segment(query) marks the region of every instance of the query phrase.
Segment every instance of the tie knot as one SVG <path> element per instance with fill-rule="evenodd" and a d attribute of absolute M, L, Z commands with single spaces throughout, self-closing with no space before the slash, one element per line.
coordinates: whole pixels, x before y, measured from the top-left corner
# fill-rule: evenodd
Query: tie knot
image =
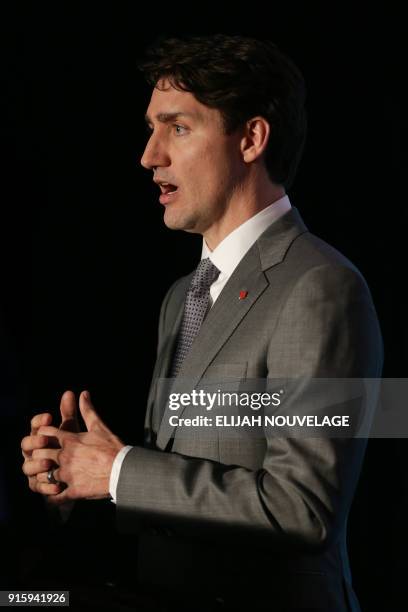
<path fill-rule="evenodd" d="M 212 262 L 209 258 L 206 258 L 201 260 L 197 267 L 195 272 L 191 281 L 191 288 L 195 290 L 200 290 L 209 288 L 219 275 L 220 271 Z"/>

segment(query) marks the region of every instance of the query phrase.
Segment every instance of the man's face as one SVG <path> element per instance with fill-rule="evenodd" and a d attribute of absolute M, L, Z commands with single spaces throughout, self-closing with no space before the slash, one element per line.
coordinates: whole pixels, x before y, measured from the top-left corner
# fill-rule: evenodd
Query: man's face
<path fill-rule="evenodd" d="M 146 117 L 147 122 L 152 131 L 140 163 L 146 168 L 153 170 L 153 180 L 159 184 L 161 190 L 160 201 L 165 207 L 164 222 L 170 228 L 205 234 L 220 223 L 240 185 L 244 166 L 240 152 L 240 136 L 238 131 L 230 135 L 225 134 L 222 118 L 219 111 L 199 103 L 191 93 L 177 90 L 171 86 L 167 80 L 162 80 L 153 91 Z"/>

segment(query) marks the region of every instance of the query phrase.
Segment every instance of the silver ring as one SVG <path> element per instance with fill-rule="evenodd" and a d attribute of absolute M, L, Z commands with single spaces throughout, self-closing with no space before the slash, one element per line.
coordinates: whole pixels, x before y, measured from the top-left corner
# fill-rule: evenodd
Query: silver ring
<path fill-rule="evenodd" d="M 53 468 L 49 470 L 47 474 L 47 479 L 49 484 L 59 484 L 59 481 L 56 480 L 54 476 L 54 472 L 56 468 Z"/>

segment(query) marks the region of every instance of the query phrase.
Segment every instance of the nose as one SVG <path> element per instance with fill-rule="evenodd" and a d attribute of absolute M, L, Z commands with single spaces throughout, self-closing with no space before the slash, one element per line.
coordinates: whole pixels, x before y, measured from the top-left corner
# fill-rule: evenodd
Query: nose
<path fill-rule="evenodd" d="M 150 170 L 159 167 L 164 167 L 170 165 L 170 161 L 169 156 L 165 150 L 163 141 L 160 141 L 158 137 L 152 134 L 149 139 L 147 143 L 143 154 L 140 161 L 141 165 L 145 168 Z"/>

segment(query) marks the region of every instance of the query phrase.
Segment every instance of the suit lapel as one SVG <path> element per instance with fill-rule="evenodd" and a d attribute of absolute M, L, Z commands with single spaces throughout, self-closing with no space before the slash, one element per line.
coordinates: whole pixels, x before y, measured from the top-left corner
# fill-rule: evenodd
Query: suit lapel
<path fill-rule="evenodd" d="M 283 260 L 290 245 L 297 236 L 307 230 L 297 210 L 293 207 L 289 212 L 275 222 L 267 229 L 246 254 L 229 279 L 218 298 L 206 317 L 198 334 L 171 388 L 171 393 L 182 393 L 193 389 L 198 383 L 208 367 L 231 335 L 259 297 L 265 290 L 269 283 L 264 271 L 278 264 Z M 159 427 L 157 443 L 160 448 L 165 448 L 175 429 L 169 425 L 169 416 L 172 414 L 167 405 L 167 398 L 162 394 L 160 400 L 166 404 L 164 415 Z M 173 348 L 181 321 L 183 306 L 183 299 L 173 330 L 174 336 L 172 346 Z M 172 354 L 170 349 L 167 353 L 165 363 L 168 367 Z M 247 292 L 245 299 L 239 299 L 241 290 Z M 161 371 L 164 378 L 168 371 L 163 367 Z M 182 415 L 183 409 L 179 409 L 178 416 Z M 164 389 L 169 391 L 169 387 L 164 384 Z"/>

